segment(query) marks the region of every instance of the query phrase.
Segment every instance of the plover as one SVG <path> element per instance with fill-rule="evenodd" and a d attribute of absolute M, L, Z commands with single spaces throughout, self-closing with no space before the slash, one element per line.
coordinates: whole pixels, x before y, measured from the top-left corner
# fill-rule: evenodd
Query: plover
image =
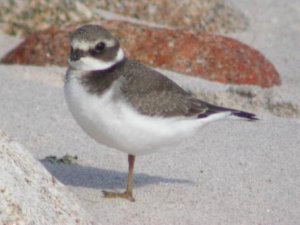
<path fill-rule="evenodd" d="M 109 31 L 98 25 L 84 25 L 77 29 L 71 36 L 71 50 L 69 60 L 69 67 L 66 73 L 64 89 L 66 101 L 73 116 L 82 129 L 91 137 L 100 143 L 128 154 L 129 167 L 127 189 L 122 193 L 103 191 L 104 197 L 113 198 L 121 197 L 133 201 L 133 173 L 135 156 L 154 152 L 166 147 L 174 145 L 198 132 L 201 127 L 210 122 L 231 117 L 243 118 L 250 121 L 258 119 L 254 114 L 242 111 L 216 106 L 199 99 L 159 72 L 127 58 L 118 41 Z"/>

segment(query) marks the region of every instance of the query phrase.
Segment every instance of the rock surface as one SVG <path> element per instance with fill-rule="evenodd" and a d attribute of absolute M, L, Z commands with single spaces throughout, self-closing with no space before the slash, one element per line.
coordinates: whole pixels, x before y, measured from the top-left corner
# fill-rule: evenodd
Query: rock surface
<path fill-rule="evenodd" d="M 80 208 L 75 199 L 56 178 L 49 174 L 41 164 L 33 158 L 29 152 L 20 145 L 10 139 L 0 130 L 0 224 L 7 225 L 25 225 L 30 224 L 35 225 L 44 224 L 62 224 L 67 225 L 94 224 L 88 220 L 89 216 Z"/>
<path fill-rule="evenodd" d="M 117 13 L 144 20 L 177 28 L 184 28 L 195 31 L 218 32 L 224 32 L 240 30 L 244 30 L 248 26 L 248 22 L 245 16 L 234 7 L 223 0 L 175 0 L 171 1 L 167 0 L 161 0 L 141 1 L 129 0 L 123 1 L 117 0 L 115 1 L 97 1 L 97 5 L 101 8 Z"/>
<path fill-rule="evenodd" d="M 113 32 L 113 34 L 120 38 L 121 43 L 126 52 L 128 57 L 139 61 L 150 66 L 157 67 L 195 76 L 199 76 L 208 80 L 224 83 L 237 84 L 246 84 L 257 85 L 263 87 L 270 87 L 281 83 L 279 75 L 274 66 L 260 53 L 256 50 L 236 40 L 217 35 L 205 33 L 193 33 L 188 31 L 152 28 L 121 21 L 105 21 L 101 24 Z M 74 25 L 59 29 L 54 27 L 42 32 L 38 32 L 30 36 L 14 50 L 1 60 L 5 63 L 11 63 L 41 65 L 55 65 L 66 66 L 69 50 L 69 36 L 71 32 L 75 30 L 76 26 Z"/>
<path fill-rule="evenodd" d="M 103 14 L 98 12 L 102 9 L 132 18 L 140 19 L 146 22 L 151 22 L 168 26 L 185 28 L 191 30 L 214 32 L 220 33 L 245 29 L 248 25 L 248 21 L 246 17 L 231 4 L 223 0 L 175 0 L 171 1 L 165 0 L 138 1 L 132 0 L 127 0 L 123 1 L 117 0 L 104 0 L 100 1 L 88 0 L 82 1 L 78 0 L 72 1 L 61 1 L 57 0 L 47 1 L 34 0 L 14 1 L 2 0 L 0 3 L 0 23 L 3 23 L 0 28 L 11 34 L 19 34 L 24 35 L 39 30 L 46 29 L 53 25 L 60 26 L 70 23 L 89 20 L 90 19 L 98 20 L 103 17 Z"/>

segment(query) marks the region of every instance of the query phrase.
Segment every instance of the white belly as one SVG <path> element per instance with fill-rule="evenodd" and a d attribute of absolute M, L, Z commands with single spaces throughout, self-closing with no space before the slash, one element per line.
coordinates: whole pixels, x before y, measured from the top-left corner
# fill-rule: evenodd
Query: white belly
<path fill-rule="evenodd" d="M 66 100 L 72 114 L 77 122 L 87 134 L 98 142 L 121 151 L 131 154 L 138 155 L 151 153 L 165 147 L 174 145 L 196 132 L 199 127 L 212 120 L 211 119 L 179 118 L 168 118 L 150 117 L 138 114 L 135 110 L 130 107 L 119 97 L 114 93 L 118 93 L 118 85 L 115 81 L 112 88 L 101 95 L 91 94 L 86 91 L 76 78 L 69 81 L 65 86 L 65 94 Z"/>

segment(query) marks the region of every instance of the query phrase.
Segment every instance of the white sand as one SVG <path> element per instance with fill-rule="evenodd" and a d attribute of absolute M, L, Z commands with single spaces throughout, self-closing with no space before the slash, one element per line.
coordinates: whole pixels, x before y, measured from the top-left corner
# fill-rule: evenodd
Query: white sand
<path fill-rule="evenodd" d="M 299 22 L 300 2 L 296 0 L 285 3 L 279 0 L 251 1 L 241 1 L 235 0 L 236 4 L 247 12 L 247 16 L 253 18 L 250 31 L 243 34 L 235 34 L 231 35 L 259 49 L 275 64 L 283 79 L 283 86 L 265 90 L 259 88 L 227 86 L 192 78 L 186 78 L 170 73 L 181 85 L 197 92 L 203 92 L 199 87 L 205 91 L 204 95 L 211 93 L 217 102 L 221 100 L 229 104 L 254 110 L 262 120 L 254 123 L 235 121 L 223 121 L 211 124 L 200 131 L 198 136 L 167 152 L 150 155 L 137 158 L 136 164 L 135 191 L 136 202 L 132 203 L 122 200 L 114 200 L 102 199 L 101 189 L 112 189 L 121 190 L 126 186 L 127 166 L 126 156 L 120 152 L 109 149 L 94 142 L 83 133 L 71 117 L 63 98 L 61 78 L 65 69 L 56 67 L 8 66 L 0 65 L 0 128 L 26 146 L 36 158 L 40 159 L 48 155 L 76 154 L 79 158 L 79 165 L 69 166 L 45 164 L 48 169 L 77 196 L 83 208 L 92 214 L 98 223 L 109 224 L 220 224 L 224 225 L 245 224 L 300 224 L 300 150 L 300 119 L 281 118 L 268 113 L 269 107 L 262 106 L 264 102 L 285 103 L 299 106 L 300 87 L 299 68 L 299 47 L 300 33 Z M 230 89 L 239 89 L 256 93 L 258 98 L 262 98 L 261 105 L 251 105 L 244 103 L 230 101 Z"/>

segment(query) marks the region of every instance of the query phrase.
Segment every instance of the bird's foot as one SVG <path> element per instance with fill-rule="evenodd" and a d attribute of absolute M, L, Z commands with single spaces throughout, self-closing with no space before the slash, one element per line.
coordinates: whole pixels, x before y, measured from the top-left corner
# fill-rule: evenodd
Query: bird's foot
<path fill-rule="evenodd" d="M 102 191 L 105 198 L 121 198 L 126 199 L 132 202 L 136 201 L 135 200 L 132 194 L 132 192 L 126 191 L 121 193 L 117 192 Z"/>

